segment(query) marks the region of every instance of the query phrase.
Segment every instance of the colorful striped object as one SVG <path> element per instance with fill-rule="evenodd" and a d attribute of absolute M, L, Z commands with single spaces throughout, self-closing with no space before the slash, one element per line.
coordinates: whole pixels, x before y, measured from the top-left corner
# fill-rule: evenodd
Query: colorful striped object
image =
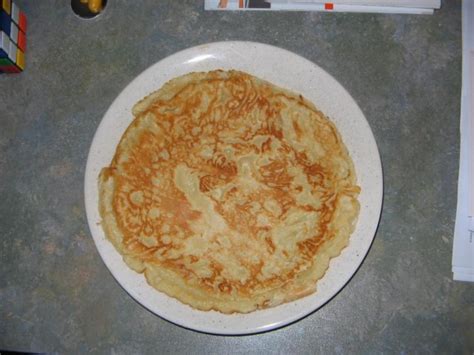
<path fill-rule="evenodd" d="M 0 73 L 18 73 L 24 70 L 25 66 L 26 34 L 27 22 L 25 14 L 21 11 L 13 0 L 0 0 Z"/>

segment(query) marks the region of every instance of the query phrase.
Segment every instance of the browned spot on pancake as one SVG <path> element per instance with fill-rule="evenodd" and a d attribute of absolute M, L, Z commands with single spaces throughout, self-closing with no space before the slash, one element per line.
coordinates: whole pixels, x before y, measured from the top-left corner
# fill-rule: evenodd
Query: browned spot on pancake
<path fill-rule="evenodd" d="M 296 120 L 293 120 L 292 122 L 293 128 L 296 134 L 297 138 L 301 138 L 303 133 L 302 130 L 298 124 Z"/>
<path fill-rule="evenodd" d="M 161 207 L 164 212 L 172 215 L 171 217 L 172 223 L 176 224 L 185 228 L 189 228 L 188 226 L 188 222 L 198 219 L 201 214 L 199 211 L 193 211 L 188 201 L 184 199 L 174 199 L 166 197 L 162 197 Z"/>
<path fill-rule="evenodd" d="M 271 238 L 267 237 L 266 236 L 265 240 L 269 248 L 271 253 L 274 253 L 275 251 L 275 246 Z"/>
<path fill-rule="evenodd" d="M 230 293 L 232 290 L 232 286 L 229 282 L 225 281 L 219 283 L 218 287 L 221 292 L 226 293 Z"/>

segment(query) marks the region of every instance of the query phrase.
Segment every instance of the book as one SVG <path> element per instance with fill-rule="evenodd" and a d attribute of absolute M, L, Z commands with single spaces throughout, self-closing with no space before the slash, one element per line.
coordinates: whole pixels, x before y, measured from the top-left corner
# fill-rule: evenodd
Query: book
<path fill-rule="evenodd" d="M 441 5 L 441 0 L 343 0 L 334 0 L 330 1 L 316 0 L 205 0 L 205 10 L 239 10 L 300 11 L 355 12 L 390 13 L 425 14 L 433 14 L 434 9 L 439 9 Z"/>
<path fill-rule="evenodd" d="M 474 1 L 463 1 L 462 8 L 462 37 L 463 44 L 462 67 L 462 83 L 460 129 L 460 158 L 458 184 L 458 196 L 453 245 L 452 266 L 453 280 L 474 282 Z"/>

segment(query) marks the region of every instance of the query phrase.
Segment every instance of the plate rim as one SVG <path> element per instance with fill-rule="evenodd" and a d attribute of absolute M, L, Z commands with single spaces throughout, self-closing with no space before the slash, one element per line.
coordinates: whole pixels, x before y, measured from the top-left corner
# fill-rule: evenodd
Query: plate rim
<path fill-rule="evenodd" d="M 247 335 L 263 333 L 290 325 L 312 314 L 323 307 L 342 291 L 355 275 L 363 264 L 374 241 L 381 218 L 384 193 L 384 179 L 383 168 L 379 149 L 372 130 L 367 119 L 358 104 L 342 84 L 323 68 L 301 55 L 280 47 L 252 41 L 221 41 L 202 44 L 186 48 L 162 58 L 148 67 L 132 79 L 113 100 L 102 117 L 93 136 L 87 157 L 84 179 L 84 199 L 87 219 L 89 230 L 97 250 L 103 262 L 118 284 L 139 304 L 162 319 L 186 329 L 214 335 Z M 120 100 L 130 88 L 165 61 L 171 58 L 180 56 L 200 50 L 206 52 L 207 49 L 218 48 L 224 46 L 252 46 L 274 51 L 285 53 L 300 60 L 322 72 L 345 92 L 357 109 L 362 120 L 358 123 L 363 123 L 369 135 L 368 139 L 375 150 L 376 158 L 373 162 L 376 171 L 379 177 L 375 192 L 377 196 L 377 206 L 371 206 L 375 211 L 374 219 L 371 223 L 370 241 L 362 250 L 359 259 L 349 275 L 335 292 L 314 308 L 297 314 L 275 323 L 240 330 L 223 328 L 211 327 L 203 325 L 198 327 L 190 325 L 185 321 L 165 316 L 149 305 L 143 302 L 137 290 L 129 289 L 122 278 L 107 260 L 106 252 L 99 243 L 99 237 L 95 235 L 94 225 L 98 223 L 97 220 L 93 220 L 94 214 L 88 197 L 91 185 L 93 158 L 94 148 L 98 145 L 99 136 L 106 123 L 106 119 L 115 106 L 119 104 Z M 143 274 L 136 273 L 137 277 L 144 278 Z M 97 175 L 93 181 L 97 186 Z M 191 308 L 191 312 L 202 312 Z M 277 309 L 281 305 L 268 310 Z M 122 258 L 120 254 L 113 248 L 116 253 Z"/>

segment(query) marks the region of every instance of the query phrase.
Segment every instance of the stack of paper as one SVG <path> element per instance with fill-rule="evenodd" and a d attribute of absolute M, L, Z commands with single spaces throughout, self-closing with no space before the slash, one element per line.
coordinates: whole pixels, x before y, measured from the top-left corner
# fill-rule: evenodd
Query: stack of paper
<path fill-rule="evenodd" d="M 458 199 L 453 250 L 453 279 L 463 281 L 474 281 L 474 160 L 474 2 L 465 0 L 462 5 L 463 17 L 462 21 L 463 51 L 462 78 L 461 117 L 460 127 L 461 131 L 460 162 L 458 189 Z"/>
<path fill-rule="evenodd" d="M 439 9 L 441 5 L 441 0 L 205 0 L 205 10 L 282 10 L 305 11 L 324 11 L 347 12 L 396 13 L 419 14 L 433 14 L 434 9 Z"/>

